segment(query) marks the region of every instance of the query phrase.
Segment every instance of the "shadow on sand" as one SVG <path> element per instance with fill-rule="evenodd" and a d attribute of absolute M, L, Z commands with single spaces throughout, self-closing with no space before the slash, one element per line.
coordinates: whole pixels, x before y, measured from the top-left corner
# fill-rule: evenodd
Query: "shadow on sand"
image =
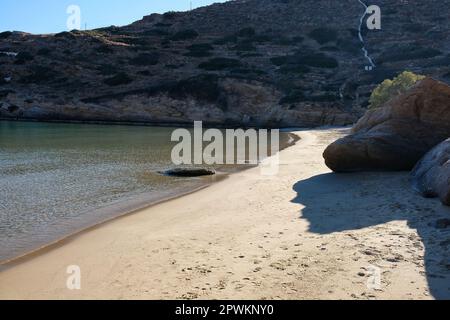
<path fill-rule="evenodd" d="M 421 246 L 421 240 L 425 249 L 424 265 L 431 294 L 437 299 L 450 299 L 450 227 L 440 226 L 437 222 L 443 219 L 450 219 L 450 208 L 445 207 L 438 201 L 434 199 L 424 199 L 414 193 L 410 186 L 408 179 L 408 173 L 382 173 L 324 174 L 296 183 L 294 189 L 297 193 L 297 197 L 291 201 L 305 206 L 301 213 L 301 218 L 309 220 L 309 231 L 319 234 L 328 234 L 336 232 L 350 231 L 383 224 L 392 221 L 405 220 L 410 228 L 416 229 L 421 239 L 417 239 L 415 244 L 407 237 L 401 241 L 406 246 Z"/>

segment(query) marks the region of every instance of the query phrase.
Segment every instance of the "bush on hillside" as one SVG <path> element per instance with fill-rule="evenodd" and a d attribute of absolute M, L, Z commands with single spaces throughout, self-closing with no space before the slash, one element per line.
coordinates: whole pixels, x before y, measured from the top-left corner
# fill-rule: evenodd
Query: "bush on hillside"
<path fill-rule="evenodd" d="M 140 54 L 133 58 L 129 60 L 130 65 L 141 66 L 149 66 L 158 64 L 159 60 L 159 54 L 155 52 L 156 53 L 144 53 Z"/>
<path fill-rule="evenodd" d="M 34 56 L 29 52 L 24 51 L 19 53 L 18 54 L 16 57 L 15 64 L 23 64 L 30 61 L 34 60 Z"/>
<path fill-rule="evenodd" d="M 5 39 L 11 36 L 13 33 L 9 31 L 4 31 L 6 32 L 1 32 L 0 35 L 0 39 Z"/>
<path fill-rule="evenodd" d="M 36 54 L 40 56 L 47 56 L 51 54 L 52 50 L 48 48 L 42 48 L 38 50 Z"/>
<path fill-rule="evenodd" d="M 170 38 L 170 40 L 175 41 L 180 41 L 191 40 L 196 38 L 199 36 L 198 32 L 192 29 L 185 29 L 187 30 L 183 30 L 176 33 Z"/>
<path fill-rule="evenodd" d="M 242 37 L 252 37 L 256 35 L 256 32 L 253 28 L 249 27 L 248 28 L 244 28 L 238 31 L 237 36 Z"/>
<path fill-rule="evenodd" d="M 322 27 L 324 28 L 319 28 L 315 29 L 309 33 L 310 38 L 311 38 L 317 41 L 321 45 L 337 40 L 337 38 L 338 34 L 336 30 L 330 28 Z"/>
<path fill-rule="evenodd" d="M 241 62 L 239 60 L 235 59 L 228 58 L 224 58 L 218 57 L 220 58 L 214 58 L 200 64 L 199 67 L 201 69 L 212 71 L 224 70 L 225 69 L 232 68 L 236 68 L 241 66 Z"/>
<path fill-rule="evenodd" d="M 97 67 L 97 70 L 100 74 L 105 76 L 110 75 L 116 74 L 118 71 L 115 65 L 111 64 L 102 64 Z"/>
<path fill-rule="evenodd" d="M 392 80 L 388 79 L 384 81 L 374 89 L 369 100 L 370 105 L 369 108 L 378 108 L 391 99 L 403 93 L 409 89 L 417 82 L 426 77 L 419 75 L 406 71 L 396 77 Z"/>
<path fill-rule="evenodd" d="M 293 89 L 289 94 L 282 98 L 279 102 L 280 105 L 285 104 L 292 104 L 300 102 L 305 101 L 305 96 L 302 90 L 298 89 Z"/>
<path fill-rule="evenodd" d="M 30 68 L 30 73 L 19 80 L 20 83 L 29 84 L 40 84 L 47 83 L 55 79 L 56 75 L 55 71 L 54 71 L 48 67 L 42 66 L 37 65 Z"/>
<path fill-rule="evenodd" d="M 323 68 L 337 68 L 339 64 L 338 65 L 338 61 L 334 58 L 326 55 L 322 53 L 318 53 L 314 54 L 309 54 L 301 56 L 300 57 L 300 64 L 312 67 Z"/>
<path fill-rule="evenodd" d="M 312 70 L 308 67 L 303 65 L 285 65 L 287 66 L 282 66 L 278 71 L 282 74 L 288 75 L 290 74 L 294 74 L 299 75 L 308 73 Z"/>
<path fill-rule="evenodd" d="M 128 84 L 132 82 L 133 80 L 124 72 L 120 72 L 114 76 L 106 79 L 105 78 L 104 83 L 110 86 L 115 86 Z"/>
<path fill-rule="evenodd" d="M 198 44 L 194 44 L 186 48 L 189 50 L 185 55 L 185 56 L 196 57 L 208 57 L 212 55 L 211 50 L 214 50 L 214 48 L 211 44 L 207 43 L 200 43 Z"/>
<path fill-rule="evenodd" d="M 233 50 L 238 51 L 249 52 L 256 51 L 257 49 L 251 42 L 243 41 L 242 41 L 237 44 L 237 45 L 233 47 Z"/>
<path fill-rule="evenodd" d="M 235 35 L 228 35 L 230 36 L 225 36 L 217 39 L 217 40 L 214 41 L 214 44 L 219 45 L 223 45 L 237 43 L 238 39 L 239 38 Z"/>
<path fill-rule="evenodd" d="M 71 32 L 66 31 L 62 32 L 55 34 L 54 35 L 55 38 L 60 38 L 72 40 L 76 39 L 76 36 Z"/>
<path fill-rule="evenodd" d="M 172 98 L 177 99 L 184 99 L 190 96 L 202 101 L 215 102 L 218 98 L 220 94 L 220 90 L 218 84 L 219 77 L 217 75 L 207 74 L 204 74 L 182 80 L 178 82 L 169 90 L 169 94 Z"/>
<path fill-rule="evenodd" d="M 428 48 L 417 45 L 407 45 L 403 46 L 396 46 L 392 47 L 385 52 L 377 59 L 380 63 L 391 62 L 395 62 L 409 60 L 414 60 L 432 58 L 438 56 L 442 54 L 442 52 L 436 49 L 432 48 Z"/>

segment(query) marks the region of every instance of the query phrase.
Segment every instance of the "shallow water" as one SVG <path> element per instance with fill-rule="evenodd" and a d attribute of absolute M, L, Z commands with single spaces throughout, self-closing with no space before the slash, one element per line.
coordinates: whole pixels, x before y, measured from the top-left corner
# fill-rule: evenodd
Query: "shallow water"
<path fill-rule="evenodd" d="M 172 145 L 170 135 L 173 129 L 165 128 L 121 126 L 31 123 L 21 122 L 0 122 L 0 260 L 6 259 L 59 238 L 68 232 L 87 226 L 105 218 L 105 213 L 93 218 L 94 211 L 120 201 L 131 200 L 144 195 L 153 200 L 191 188 L 200 183 L 199 179 L 176 179 L 163 176 L 156 172 L 171 166 L 170 155 Z"/>
<path fill-rule="evenodd" d="M 176 144 L 169 141 L 173 128 L 71 124 L 59 124 L 0 121 L 0 261 L 12 258 L 49 243 L 69 234 L 149 203 L 191 190 L 210 182 L 214 178 L 173 178 L 161 175 L 157 172 L 173 166 L 170 158 L 172 147 Z M 217 168 L 225 172 L 236 168 Z"/>

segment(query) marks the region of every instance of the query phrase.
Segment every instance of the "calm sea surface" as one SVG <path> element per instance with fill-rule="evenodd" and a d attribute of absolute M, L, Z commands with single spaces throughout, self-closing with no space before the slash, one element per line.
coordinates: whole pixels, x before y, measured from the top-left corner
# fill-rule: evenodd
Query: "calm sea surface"
<path fill-rule="evenodd" d="M 56 124 L 0 121 L 0 261 L 12 258 L 61 238 L 69 234 L 153 202 L 192 190 L 208 183 L 215 178 L 193 178 L 185 179 L 163 176 L 157 172 L 174 166 L 170 159 L 172 147 L 176 144 L 169 141 L 173 128 L 71 124 Z M 227 168 L 217 168 L 223 171 Z"/>

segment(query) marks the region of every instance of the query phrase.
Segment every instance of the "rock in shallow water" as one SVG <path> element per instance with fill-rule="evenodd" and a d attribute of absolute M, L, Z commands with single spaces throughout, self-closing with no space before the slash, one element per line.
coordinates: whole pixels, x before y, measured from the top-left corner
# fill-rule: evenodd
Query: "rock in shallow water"
<path fill-rule="evenodd" d="M 450 138 L 434 148 L 422 158 L 411 173 L 414 189 L 421 193 L 424 197 L 439 197 L 445 205 L 450 205 Z"/>
<path fill-rule="evenodd" d="M 214 175 L 217 173 L 215 171 L 211 169 L 201 168 L 191 168 L 193 169 L 185 168 L 178 168 L 176 169 L 172 169 L 161 172 L 165 175 L 175 177 L 192 177 L 209 176 Z"/>
<path fill-rule="evenodd" d="M 411 170 L 424 154 L 436 145 L 450 136 L 450 86 L 430 78 L 426 78 L 418 83 L 409 91 L 389 101 L 382 107 L 368 111 L 358 122 L 352 130 L 352 134 L 339 140 L 332 144 L 325 150 L 324 155 L 327 166 L 335 172 L 345 172 L 369 170 Z"/>

